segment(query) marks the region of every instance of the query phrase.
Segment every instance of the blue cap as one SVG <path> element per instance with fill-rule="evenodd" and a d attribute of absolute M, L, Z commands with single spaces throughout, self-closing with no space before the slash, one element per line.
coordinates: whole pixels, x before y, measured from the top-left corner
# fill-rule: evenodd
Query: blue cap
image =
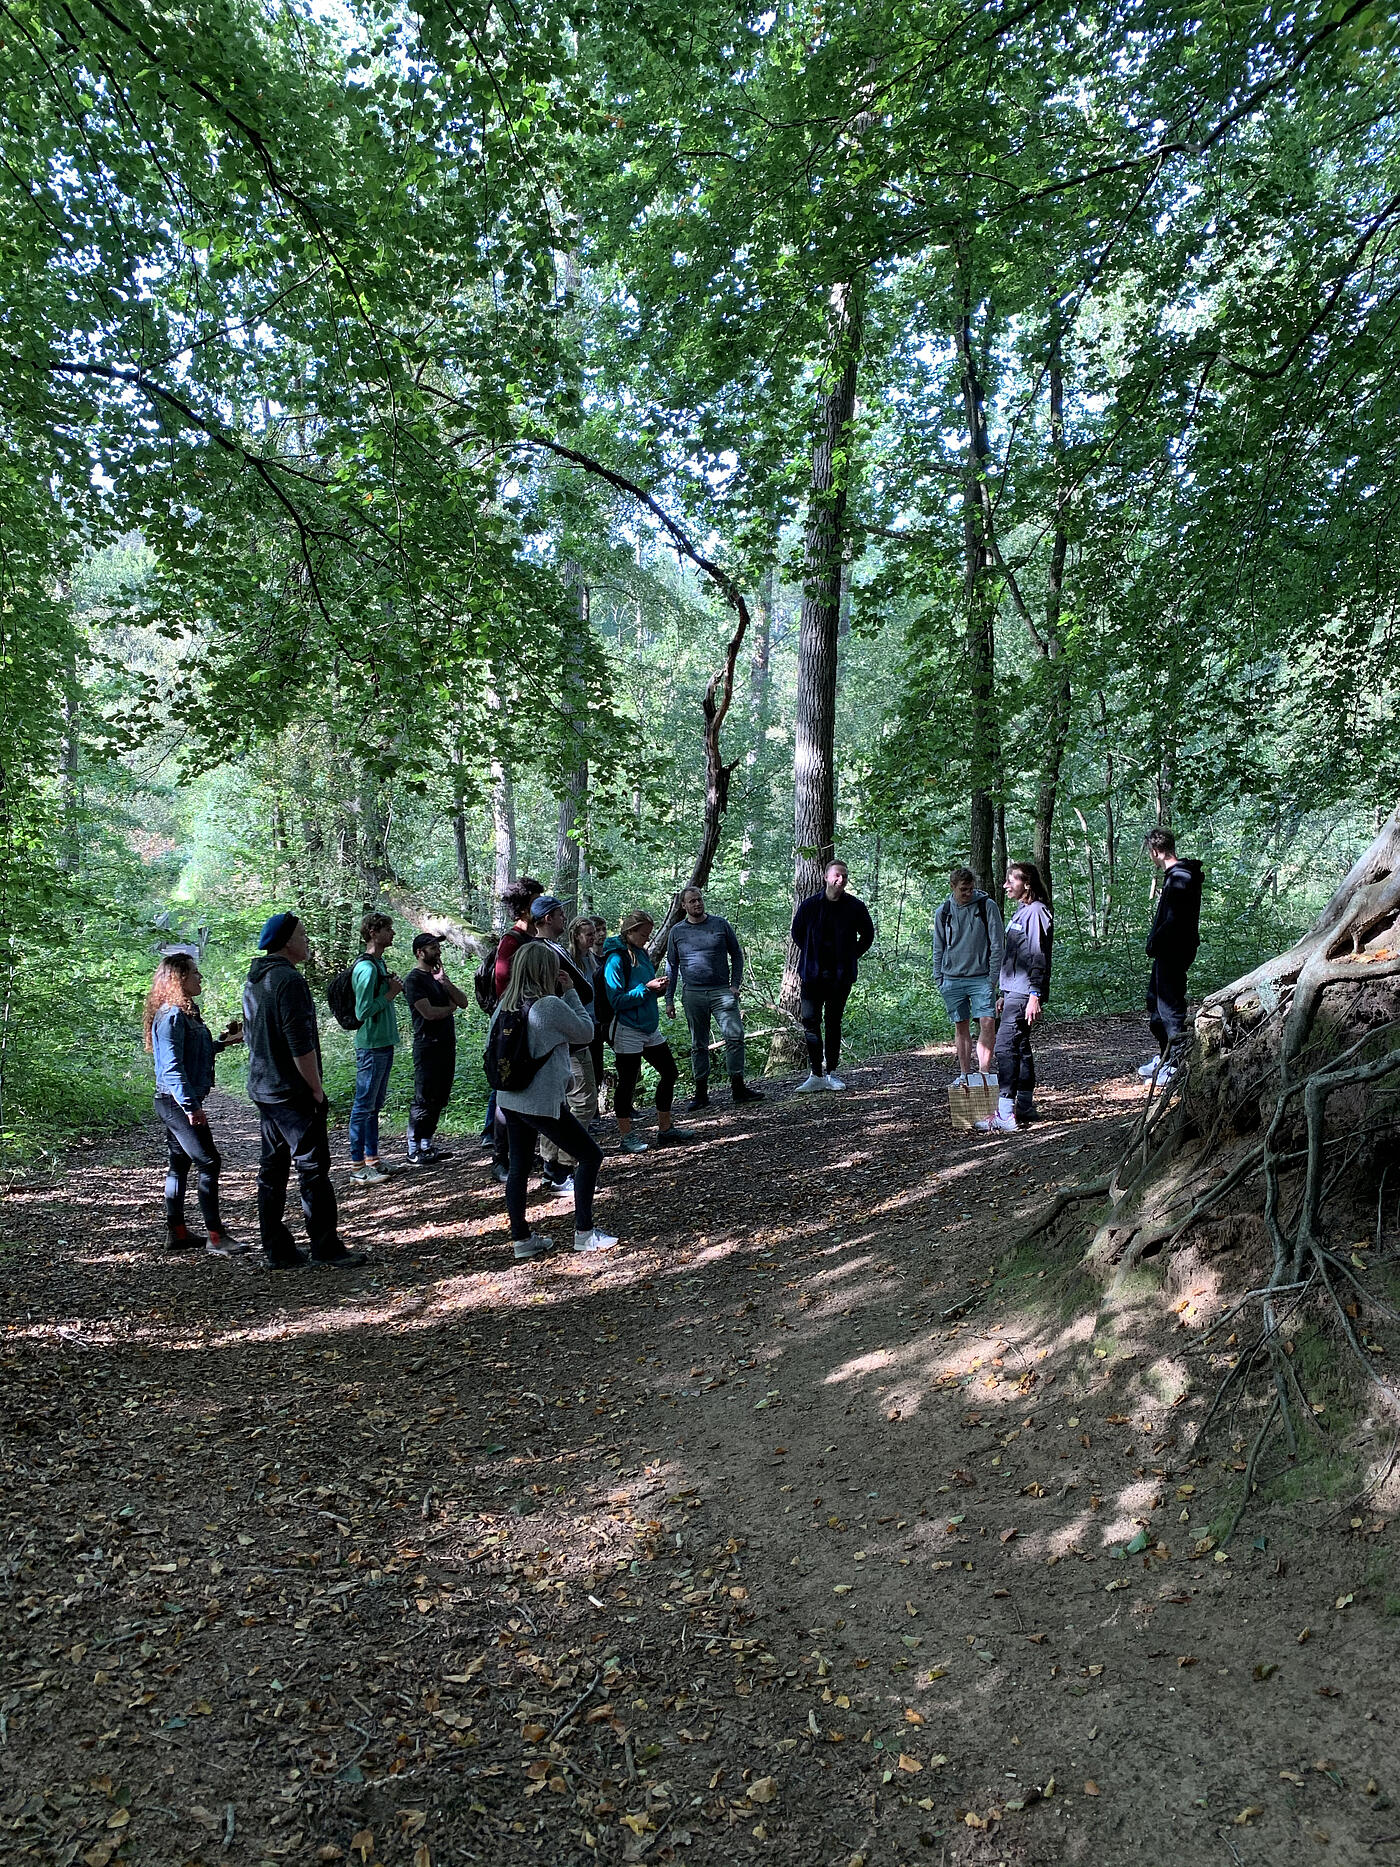
<path fill-rule="evenodd" d="M 266 952 L 278 950 L 284 946 L 299 923 L 299 917 L 290 912 L 280 912 L 271 916 L 263 926 L 257 942 L 258 950 Z"/>
<path fill-rule="evenodd" d="M 534 898 L 530 905 L 530 913 L 532 918 L 537 920 L 542 919 L 556 909 L 562 908 L 563 904 L 557 897 L 551 894 L 543 894 Z"/>

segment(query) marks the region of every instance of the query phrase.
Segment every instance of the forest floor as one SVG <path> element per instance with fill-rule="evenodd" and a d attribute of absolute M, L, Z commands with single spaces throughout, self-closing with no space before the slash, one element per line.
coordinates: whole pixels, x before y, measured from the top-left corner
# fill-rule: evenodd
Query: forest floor
<path fill-rule="evenodd" d="M 605 1158 L 599 1220 L 625 1239 L 611 1258 L 511 1262 L 500 1193 L 474 1145 L 440 1168 L 344 1197 L 346 1239 L 374 1248 L 367 1268 L 338 1275 L 166 1254 L 159 1225 L 160 1144 L 154 1131 L 78 1152 L 61 1176 L 15 1186 L 5 1198 L 0 1685 L 0 1854 L 7 1863 L 506 1863 L 965 1863 L 1400 1862 L 1393 1525 L 1357 1506 L 1346 1460 L 1293 1472 L 1291 1499 L 1259 1497 L 1226 1553 L 1215 1543 L 1239 1496 L 1243 1426 L 1188 1465 L 1189 1429 L 1213 1383 L 1189 1345 L 1250 1267 L 1195 1255 L 1109 1299 L 1051 1249 L 1011 1251 L 1019 1221 L 1106 1160 L 1140 1090 L 1138 1022 L 1102 1019 L 1044 1031 L 1042 1124 L 1013 1138 L 952 1131 L 946 1050 L 852 1066 L 846 1095 L 802 1098 L 774 1083 L 764 1104 L 696 1116 L 693 1148 Z M 227 1211 L 252 1236 L 254 1129 L 246 1108 L 222 1095 L 211 1110 L 227 1160 Z"/>

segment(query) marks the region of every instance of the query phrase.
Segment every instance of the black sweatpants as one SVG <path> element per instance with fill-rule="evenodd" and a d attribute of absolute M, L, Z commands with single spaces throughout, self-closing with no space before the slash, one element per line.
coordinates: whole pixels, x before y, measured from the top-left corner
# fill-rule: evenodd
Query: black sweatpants
<path fill-rule="evenodd" d="M 668 1043 L 662 1038 L 647 1044 L 643 1052 L 631 1054 L 615 1053 L 617 1084 L 614 1113 L 620 1119 L 630 1119 L 634 1114 L 634 1097 L 640 1077 L 641 1066 L 644 1060 L 656 1071 L 658 1079 L 655 1100 L 658 1113 L 668 1112 L 672 1107 L 678 1068 Z"/>
<path fill-rule="evenodd" d="M 1153 960 L 1146 997 L 1150 1029 L 1158 1045 L 1158 1053 L 1165 1061 L 1176 1061 L 1171 1053 L 1181 1048 L 1187 1028 L 1187 967 L 1169 961 Z"/>
<path fill-rule="evenodd" d="M 219 1203 L 219 1181 L 221 1157 L 207 1125 L 194 1124 L 177 1098 L 160 1092 L 155 1097 L 155 1109 L 167 1131 L 168 1165 L 164 1191 L 166 1224 L 172 1237 L 184 1226 L 186 1190 L 191 1166 L 196 1169 L 196 1194 L 205 1225 L 211 1231 L 222 1230 Z"/>
<path fill-rule="evenodd" d="M 811 1073 L 820 1076 L 834 1069 L 840 1058 L 843 1013 L 853 985 L 851 981 L 816 980 L 802 982 L 799 1016 L 805 1032 Z M 822 1034 L 823 1011 L 825 1015 L 825 1043 Z"/>
<path fill-rule="evenodd" d="M 301 1206 L 313 1259 L 324 1260 L 339 1257 L 344 1249 L 338 1237 L 338 1207 L 332 1183 L 326 1103 L 317 1108 L 294 1104 L 257 1105 L 261 1131 L 261 1158 L 257 1181 L 257 1204 L 261 1243 L 269 1261 L 275 1266 L 300 1262 L 296 1243 L 284 1220 L 285 1204 L 291 1169 L 296 1166 Z"/>
<path fill-rule="evenodd" d="M 1000 1097 L 1013 1099 L 1024 1113 L 1029 1107 L 1036 1084 L 1035 1067 L 1031 1041 L 1031 1030 L 1025 1015 L 1029 996 L 1005 996 L 996 1040 L 995 1057 Z"/>
<path fill-rule="evenodd" d="M 414 1048 L 414 1091 L 408 1119 L 406 1145 L 411 1154 L 420 1144 L 430 1141 L 436 1133 L 442 1114 L 450 1099 L 454 1083 L 456 1060 L 455 1044 L 429 1044 Z"/>

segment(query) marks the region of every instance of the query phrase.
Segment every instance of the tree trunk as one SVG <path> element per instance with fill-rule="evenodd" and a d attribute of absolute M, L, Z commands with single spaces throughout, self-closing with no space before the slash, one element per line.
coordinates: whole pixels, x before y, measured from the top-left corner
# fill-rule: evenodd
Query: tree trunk
<path fill-rule="evenodd" d="M 575 680 L 566 677 L 564 693 L 570 739 L 578 749 L 577 762 L 566 772 L 559 802 L 554 870 L 554 891 L 564 905 L 567 917 L 572 920 L 578 913 L 580 860 L 579 827 L 586 819 L 589 779 L 589 769 L 586 751 L 584 707 Z M 591 624 L 591 592 L 577 565 L 570 562 L 564 566 L 565 582 L 577 589 L 578 628 L 585 636 Z"/>
<path fill-rule="evenodd" d="M 834 853 L 835 817 L 834 750 L 836 684 L 846 510 L 851 479 L 851 429 L 863 328 L 862 288 L 857 284 L 839 288 L 832 298 L 831 348 L 818 407 L 804 545 L 804 584 L 799 630 L 794 765 L 794 902 L 820 891 L 825 866 Z M 780 996 L 781 1008 L 795 1018 L 800 997 L 796 950 L 790 942 Z"/>
<path fill-rule="evenodd" d="M 1064 465 L 1063 367 L 1060 335 L 1057 328 L 1052 336 L 1047 376 L 1050 408 L 1051 451 L 1056 480 L 1055 517 L 1045 599 L 1045 619 L 1042 645 L 1048 689 L 1045 747 L 1037 793 L 1033 857 L 1044 882 L 1047 905 L 1053 906 L 1052 837 L 1060 776 L 1071 725 L 1072 707 L 1071 681 L 1061 633 L 1064 576 L 1067 553 L 1067 533 L 1064 516 L 1067 493 Z"/>
<path fill-rule="evenodd" d="M 990 456 L 984 389 L 973 347 L 971 289 L 964 276 L 962 305 L 956 334 L 967 441 L 963 499 L 964 549 L 965 644 L 968 661 L 971 704 L 969 863 L 984 885 L 994 884 L 996 803 L 1002 787 L 999 723 L 995 687 L 995 602 L 989 579 L 991 515 L 987 478 Z"/>
<path fill-rule="evenodd" d="M 746 900 L 746 892 L 755 858 L 762 870 L 768 801 L 765 757 L 766 735 L 771 713 L 771 664 L 775 578 L 770 564 L 760 584 L 757 609 L 757 628 L 749 665 L 749 695 L 752 714 L 752 738 L 745 756 L 745 816 L 739 877 L 741 904 Z"/>
<path fill-rule="evenodd" d="M 516 830 L 513 785 L 509 770 L 500 759 L 493 759 L 491 763 L 494 846 L 493 891 L 491 921 L 492 929 L 500 933 L 505 927 L 505 910 L 500 898 L 516 875 Z"/>
<path fill-rule="evenodd" d="M 460 901 L 464 915 L 470 912 L 472 892 L 472 886 L 465 802 L 460 775 L 456 787 L 452 817 L 456 871 Z"/>

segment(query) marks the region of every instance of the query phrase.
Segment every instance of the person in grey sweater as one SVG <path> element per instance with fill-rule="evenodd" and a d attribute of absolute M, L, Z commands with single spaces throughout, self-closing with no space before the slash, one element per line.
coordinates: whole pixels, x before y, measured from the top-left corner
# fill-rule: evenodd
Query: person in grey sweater
<path fill-rule="evenodd" d="M 1050 990 L 1054 923 L 1038 867 L 1032 861 L 1009 864 L 1003 889 L 1015 910 L 1006 924 L 1004 954 L 999 977 L 998 1012 L 1002 1015 L 995 1044 L 1000 1096 L 996 1113 L 976 1127 L 991 1132 L 1013 1132 L 1034 1117 L 1035 1068 L 1030 1031 L 1039 1019 Z"/>
<path fill-rule="evenodd" d="M 496 1100 L 507 1131 L 509 1167 L 505 1196 L 516 1260 L 531 1259 L 552 1248 L 552 1239 L 533 1231 L 526 1214 L 528 1181 L 537 1135 L 547 1137 L 573 1158 L 575 1226 L 573 1248 L 580 1253 L 608 1250 L 619 1240 L 594 1228 L 593 1197 L 602 1156 L 597 1144 L 565 1104 L 572 1072 L 571 1046 L 587 1045 L 593 1035 L 593 1020 L 570 983 L 561 955 L 547 942 L 533 940 L 518 947 L 512 959 L 509 979 L 493 1017 L 493 1025 L 510 1012 L 525 1010 L 530 1056 L 540 1062 L 531 1080 L 518 1090 L 498 1089 Z"/>
<path fill-rule="evenodd" d="M 933 972 L 953 1027 L 959 1072 L 952 1086 L 963 1086 L 972 1068 L 972 1020 L 978 1023 L 977 1055 L 979 1071 L 986 1073 L 991 1067 L 996 1026 L 995 998 L 1004 945 L 1004 928 L 996 903 L 977 886 L 978 878 L 970 868 L 958 867 L 950 875 L 950 893 L 935 914 L 933 933 Z"/>
<path fill-rule="evenodd" d="M 708 1106 L 709 1054 L 711 1019 L 717 1020 L 724 1043 L 733 1101 L 736 1105 L 763 1099 L 762 1094 L 745 1083 L 745 1037 L 738 996 L 743 982 L 744 955 L 730 922 L 707 912 L 700 888 L 686 887 L 681 896 L 684 918 L 671 929 L 666 949 L 665 1000 L 667 1017 L 674 1020 L 676 984 L 683 983 L 683 1007 L 691 1037 L 692 1067 L 695 1089 L 688 1106 L 692 1110 Z"/>

